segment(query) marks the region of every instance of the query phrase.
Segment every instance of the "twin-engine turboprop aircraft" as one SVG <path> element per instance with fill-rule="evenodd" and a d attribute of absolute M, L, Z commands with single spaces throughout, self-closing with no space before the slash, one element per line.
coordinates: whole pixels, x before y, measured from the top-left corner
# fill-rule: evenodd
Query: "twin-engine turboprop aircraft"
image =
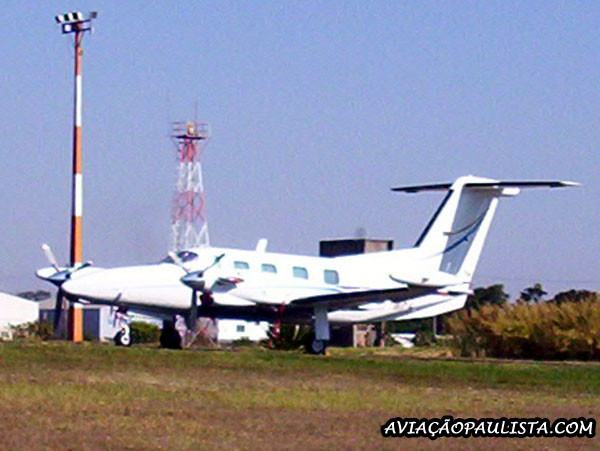
<path fill-rule="evenodd" d="M 183 314 L 193 326 L 198 316 L 295 323 L 314 323 L 315 337 L 308 347 L 309 352 L 324 353 L 329 337 L 329 322 L 352 323 L 415 319 L 435 316 L 462 308 L 470 291 L 470 284 L 500 197 L 510 197 L 518 194 L 520 188 L 577 186 L 574 182 L 552 181 L 500 181 L 466 175 L 451 183 L 393 188 L 396 192 L 446 191 L 446 195 L 414 246 L 408 249 L 331 258 L 314 257 L 266 252 L 266 243 L 262 240 L 254 251 L 209 247 L 185 250 L 169 256 L 159 263 L 110 269 L 102 269 L 87 265 L 74 268 L 59 268 L 51 253 L 47 250 L 52 267 L 37 271 L 37 276 L 58 286 L 56 318 L 60 315 L 63 295 L 73 301 L 113 305 L 133 310 L 169 315 Z M 123 343 L 130 342 L 130 336 L 125 336 Z"/>

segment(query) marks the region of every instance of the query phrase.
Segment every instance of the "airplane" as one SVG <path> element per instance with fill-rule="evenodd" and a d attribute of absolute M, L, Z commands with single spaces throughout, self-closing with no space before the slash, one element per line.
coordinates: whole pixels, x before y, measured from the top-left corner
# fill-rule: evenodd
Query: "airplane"
<path fill-rule="evenodd" d="M 305 348 L 309 353 L 324 354 L 330 338 L 330 323 L 368 323 L 426 318 L 462 309 L 471 290 L 470 285 L 500 197 L 514 197 L 524 188 L 546 187 L 550 188 L 580 186 L 576 182 L 558 181 L 504 181 L 464 175 L 453 182 L 399 187 L 391 190 L 400 193 L 445 192 L 444 198 L 412 248 L 338 257 L 318 257 L 267 252 L 267 240 L 260 240 L 256 250 L 246 250 L 212 247 L 194 248 L 171 253 L 159 263 L 106 269 L 97 268 L 88 263 L 74 268 L 59 267 L 49 248 L 43 247 L 51 266 L 37 271 L 37 276 L 58 286 L 55 320 L 60 317 L 63 296 L 74 302 L 114 305 L 120 308 L 168 316 L 183 315 L 192 329 L 199 317 L 222 318 L 313 325 L 314 335 Z M 131 345 L 129 330 L 125 328 L 116 339 L 118 344 Z"/>

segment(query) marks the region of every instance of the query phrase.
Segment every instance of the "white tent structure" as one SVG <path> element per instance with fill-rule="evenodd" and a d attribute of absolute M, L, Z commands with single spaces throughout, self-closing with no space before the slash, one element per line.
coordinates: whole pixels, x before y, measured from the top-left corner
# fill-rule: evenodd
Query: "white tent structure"
<path fill-rule="evenodd" d="M 13 326 L 38 320 L 39 312 L 39 307 L 37 302 L 28 300 L 23 298 L 0 292 L 0 338 L 11 338 L 11 326 Z"/>

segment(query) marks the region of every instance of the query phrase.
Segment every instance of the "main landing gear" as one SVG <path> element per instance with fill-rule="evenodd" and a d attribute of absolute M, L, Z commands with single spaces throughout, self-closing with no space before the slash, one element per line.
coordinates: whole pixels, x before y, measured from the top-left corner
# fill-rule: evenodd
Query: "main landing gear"
<path fill-rule="evenodd" d="M 325 355 L 330 336 L 329 325 L 327 315 L 327 309 L 324 307 L 314 307 L 314 334 L 309 334 L 305 343 L 305 349 L 309 354 Z"/>
<path fill-rule="evenodd" d="M 325 355 L 327 349 L 328 341 L 316 339 L 315 334 L 309 334 L 309 335 L 304 345 L 306 352 L 310 354 L 321 355 Z"/>

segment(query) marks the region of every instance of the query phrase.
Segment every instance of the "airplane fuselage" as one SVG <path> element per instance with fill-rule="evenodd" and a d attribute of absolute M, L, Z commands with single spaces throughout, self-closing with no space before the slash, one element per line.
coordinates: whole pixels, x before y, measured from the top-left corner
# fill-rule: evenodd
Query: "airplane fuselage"
<path fill-rule="evenodd" d="M 223 256 L 213 270 L 219 274 L 240 280 L 235 285 L 215 286 L 212 292 L 213 303 L 199 306 L 200 315 L 243 319 L 264 320 L 282 319 L 292 321 L 310 321 L 313 310 L 297 308 L 284 310 L 294 299 L 364 290 L 399 288 L 405 284 L 399 279 L 395 280 L 389 276 L 405 274 L 407 281 L 420 264 L 414 249 L 409 249 L 378 254 L 331 258 L 209 247 L 181 252 L 184 257 L 183 265 L 190 271 L 196 271 L 206 267 L 218 256 Z M 107 269 L 74 277 L 65 284 L 64 291 L 75 293 L 79 299 L 91 302 L 124 306 L 159 312 L 183 312 L 190 308 L 191 289 L 180 282 L 185 272 L 169 258 L 156 264 Z M 386 301 L 366 304 L 359 309 L 339 310 L 329 313 L 329 320 L 340 322 L 363 322 L 411 311 L 450 300 L 449 296 L 435 294 L 420 297 L 401 303 Z M 383 254 L 389 254 L 388 262 Z"/>

